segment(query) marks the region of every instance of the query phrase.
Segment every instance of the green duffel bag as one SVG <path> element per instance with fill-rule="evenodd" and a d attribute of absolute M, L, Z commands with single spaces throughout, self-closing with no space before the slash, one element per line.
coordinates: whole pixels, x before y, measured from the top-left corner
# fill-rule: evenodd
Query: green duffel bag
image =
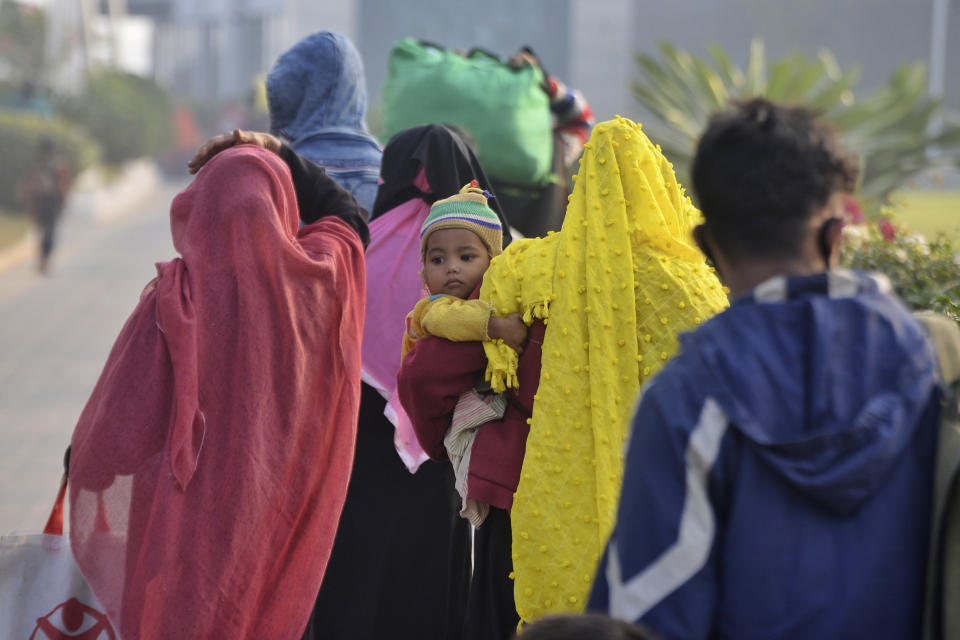
<path fill-rule="evenodd" d="M 431 123 L 450 123 L 466 127 L 476 140 L 478 156 L 488 177 L 519 185 L 542 186 L 552 181 L 552 123 L 548 99 L 542 88 L 544 77 L 540 69 L 526 64 L 513 68 L 492 54 L 476 49 L 464 56 L 437 46 L 407 38 L 395 43 L 388 60 L 388 74 L 383 90 L 383 115 L 386 134 L 390 136 L 409 127 Z"/>

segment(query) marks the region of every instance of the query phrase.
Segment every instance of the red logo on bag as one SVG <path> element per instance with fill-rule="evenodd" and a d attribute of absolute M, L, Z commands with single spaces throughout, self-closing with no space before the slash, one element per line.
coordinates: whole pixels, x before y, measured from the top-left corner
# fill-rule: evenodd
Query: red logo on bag
<path fill-rule="evenodd" d="M 118 640 L 105 614 L 80 602 L 74 597 L 58 606 L 45 616 L 37 620 L 37 626 L 29 638 L 31 640 Z"/>

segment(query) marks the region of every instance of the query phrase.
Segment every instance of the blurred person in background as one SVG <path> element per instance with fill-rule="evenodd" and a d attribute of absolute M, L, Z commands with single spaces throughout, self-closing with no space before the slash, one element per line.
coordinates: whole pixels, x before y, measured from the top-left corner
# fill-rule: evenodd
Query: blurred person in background
<path fill-rule="evenodd" d="M 20 197 L 32 218 L 37 228 L 39 239 L 37 268 L 39 272 L 44 274 L 48 272 L 50 259 L 56 239 L 56 229 L 62 215 L 67 196 L 73 179 L 73 174 L 66 160 L 57 152 L 53 143 L 50 139 L 45 138 L 40 141 L 34 167 L 30 170 L 19 187 Z"/>
<path fill-rule="evenodd" d="M 367 211 L 372 211 L 377 189 L 382 152 L 380 145 L 367 130 L 364 120 L 367 104 L 363 63 L 355 47 L 344 35 L 321 30 L 303 39 L 280 56 L 267 76 L 266 86 L 271 132 L 285 140 L 301 155 L 325 168 L 328 175 L 353 194 Z"/>

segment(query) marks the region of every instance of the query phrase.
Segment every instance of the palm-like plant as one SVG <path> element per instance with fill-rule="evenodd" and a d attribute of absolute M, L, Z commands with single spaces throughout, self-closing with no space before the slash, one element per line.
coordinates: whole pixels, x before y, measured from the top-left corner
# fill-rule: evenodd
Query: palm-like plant
<path fill-rule="evenodd" d="M 632 85 L 634 95 L 654 119 L 646 123 L 650 138 L 657 142 L 685 181 L 697 140 L 711 113 L 727 106 L 731 100 L 762 96 L 779 102 L 801 103 L 819 110 L 838 129 L 846 146 L 861 157 L 862 179 L 859 194 L 868 209 L 876 209 L 895 190 L 917 174 L 935 165 L 960 164 L 960 120 L 943 111 L 942 102 L 926 96 L 926 73 L 923 64 L 901 66 L 884 85 L 861 98 L 853 93 L 860 74 L 857 68 L 842 69 L 831 52 L 823 50 L 813 59 L 797 53 L 768 63 L 762 39 L 754 39 L 745 69 L 736 67 L 722 48 L 711 45 L 708 57 L 697 57 L 666 43 L 659 44 L 659 58 L 640 53 L 635 57 L 643 78 Z M 941 131 L 931 134 L 931 122 L 942 117 Z"/>

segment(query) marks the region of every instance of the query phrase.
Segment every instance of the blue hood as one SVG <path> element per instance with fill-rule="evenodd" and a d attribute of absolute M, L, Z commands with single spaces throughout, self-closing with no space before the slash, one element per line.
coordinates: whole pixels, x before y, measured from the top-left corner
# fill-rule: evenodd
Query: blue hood
<path fill-rule="evenodd" d="M 908 445 L 929 403 L 936 381 L 934 356 L 922 330 L 900 303 L 887 293 L 887 280 L 840 270 L 809 277 L 771 280 L 696 331 L 681 337 L 684 352 L 700 370 L 704 391 L 715 399 L 760 458 L 795 488 L 835 513 L 852 513 L 878 489 Z"/>
<path fill-rule="evenodd" d="M 366 108 L 365 78 L 362 61 L 356 49 L 346 37 L 332 32 L 323 31 L 308 36 L 279 57 L 267 78 L 266 85 L 272 132 L 287 139 L 297 152 L 323 166 L 358 168 L 379 168 L 381 154 L 380 146 L 367 130 L 363 120 Z"/>

